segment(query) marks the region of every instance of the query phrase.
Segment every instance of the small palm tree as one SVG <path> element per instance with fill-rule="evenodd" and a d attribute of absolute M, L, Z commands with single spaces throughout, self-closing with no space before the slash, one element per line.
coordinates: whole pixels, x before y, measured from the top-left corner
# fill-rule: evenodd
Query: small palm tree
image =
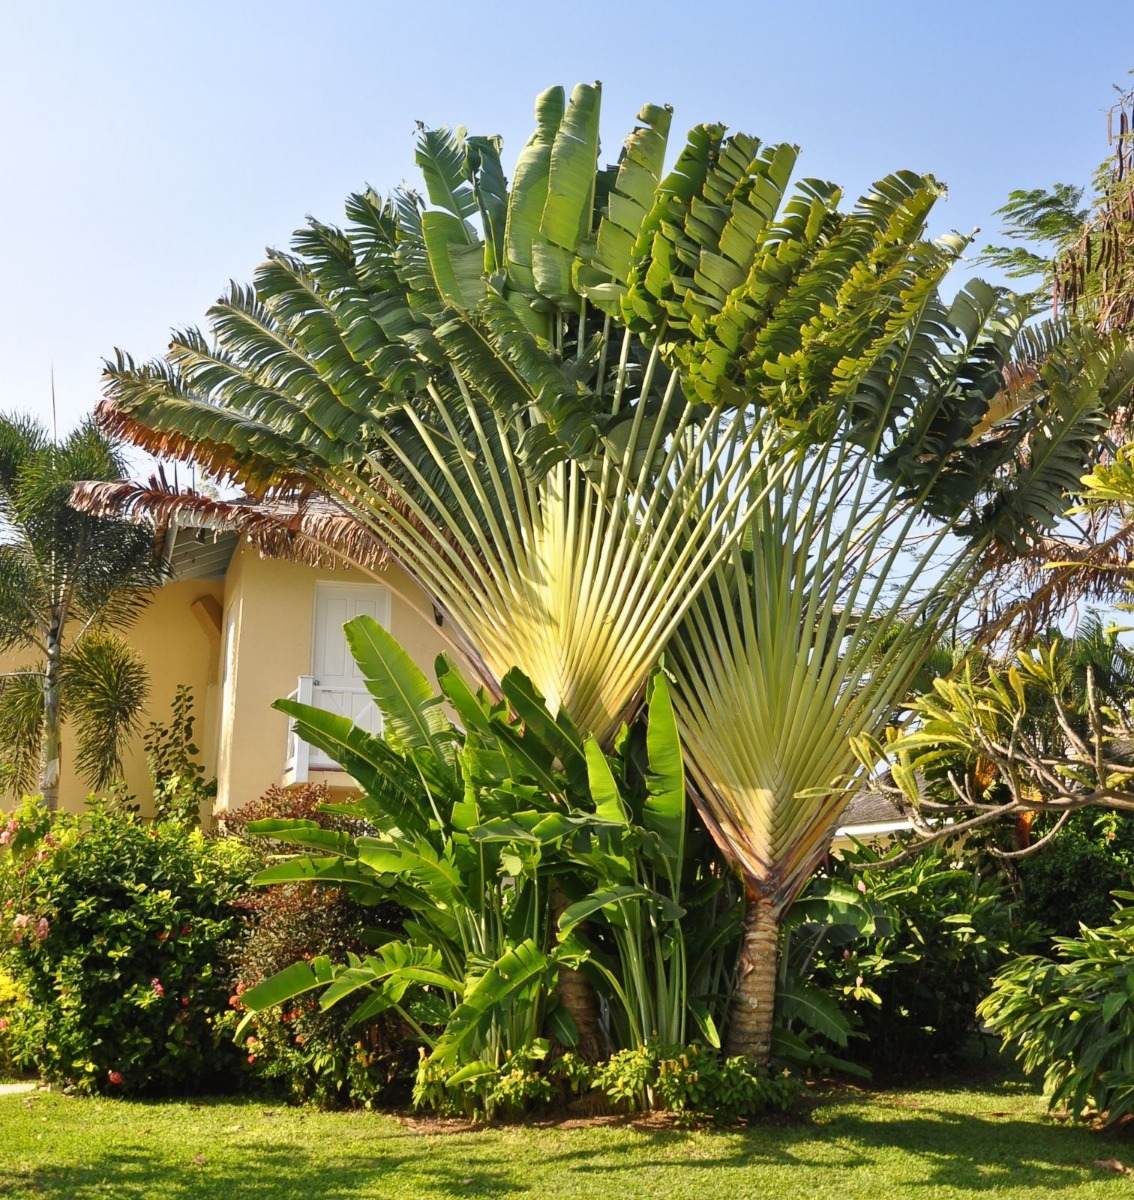
<path fill-rule="evenodd" d="M 79 513 L 67 504 L 75 481 L 122 478 L 125 466 L 118 450 L 87 421 L 59 442 L 31 417 L 0 416 L 0 650 L 26 653 L 31 663 L 0 677 L 0 752 L 4 756 L 2 785 L 13 793 L 38 787 L 50 807 L 57 805 L 61 762 L 61 729 L 65 718 L 74 722 L 77 736 L 77 766 L 93 787 L 106 787 L 120 771 L 123 741 L 135 727 L 147 690 L 146 672 L 135 655 L 110 631 L 128 626 L 148 600 L 161 575 L 150 534 L 140 528 Z"/>

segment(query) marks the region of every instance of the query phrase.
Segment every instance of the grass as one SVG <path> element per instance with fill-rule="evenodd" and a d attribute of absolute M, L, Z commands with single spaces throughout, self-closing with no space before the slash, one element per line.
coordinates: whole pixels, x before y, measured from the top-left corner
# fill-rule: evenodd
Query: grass
<path fill-rule="evenodd" d="M 281 1200 L 349 1197 L 353 1200 L 418 1200 L 423 1197 L 615 1197 L 619 1200 L 773 1197 L 777 1200 L 889 1200 L 994 1195 L 999 1199 L 1126 1197 L 1133 1193 L 1132 1180 L 1095 1164 L 1102 1159 L 1134 1162 L 1134 1138 L 1060 1126 L 1045 1118 L 1042 1098 L 1019 1080 L 876 1092 L 842 1091 L 818 1097 L 808 1120 L 729 1131 L 661 1129 L 638 1122 L 507 1127 L 448 1133 L 371 1113 L 330 1113 L 268 1106 L 254 1100 L 150 1103 L 69 1098 L 52 1092 L 0 1097 L 0 1196 L 7 1198 L 214 1200 Z"/>

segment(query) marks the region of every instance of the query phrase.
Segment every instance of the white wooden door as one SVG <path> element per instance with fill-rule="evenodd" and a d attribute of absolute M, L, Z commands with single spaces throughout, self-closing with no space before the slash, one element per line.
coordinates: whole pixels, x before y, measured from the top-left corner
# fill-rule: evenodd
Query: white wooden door
<path fill-rule="evenodd" d="M 366 689 L 363 678 L 350 652 L 343 629 L 346 622 L 360 615 L 367 615 L 388 629 L 390 614 L 390 596 L 387 590 L 378 586 L 362 584 L 320 584 L 316 588 L 315 622 L 313 644 L 313 702 L 316 706 L 348 717 L 362 728 L 374 733 L 381 732 L 381 716 Z M 313 759 L 323 760 L 313 751 Z"/>

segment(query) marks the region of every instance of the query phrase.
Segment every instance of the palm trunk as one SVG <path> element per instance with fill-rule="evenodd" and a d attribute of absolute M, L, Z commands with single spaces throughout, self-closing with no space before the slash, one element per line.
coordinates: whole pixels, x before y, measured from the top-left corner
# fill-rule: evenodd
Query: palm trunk
<path fill-rule="evenodd" d="M 561 965 L 559 969 L 556 990 L 559 1002 L 575 1023 L 579 1037 L 574 1049 L 586 1062 L 597 1063 L 605 1057 L 606 1041 L 601 1024 L 597 998 L 591 983 L 581 971 Z M 556 927 L 559 917 L 567 906 L 567 899 L 556 880 L 551 887 L 550 902 L 552 926 Z"/>
<path fill-rule="evenodd" d="M 742 940 L 739 955 L 737 976 L 730 1012 L 727 1048 L 727 1054 L 746 1057 L 762 1065 L 770 1058 L 777 976 L 779 914 L 772 899 L 749 891 L 747 898 Z"/>
<path fill-rule="evenodd" d="M 60 687 L 61 630 L 53 626 L 48 635 L 47 644 L 47 660 L 45 669 L 43 705 L 44 719 L 39 787 L 46 807 L 51 810 L 57 809 L 61 766 Z"/>

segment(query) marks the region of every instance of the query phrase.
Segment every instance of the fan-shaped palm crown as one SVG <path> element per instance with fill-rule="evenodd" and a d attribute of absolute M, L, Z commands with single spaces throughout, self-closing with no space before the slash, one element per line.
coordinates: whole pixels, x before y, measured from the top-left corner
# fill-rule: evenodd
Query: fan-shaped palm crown
<path fill-rule="evenodd" d="M 665 174 L 670 110 L 647 105 L 614 168 L 596 169 L 600 91 L 597 85 L 547 91 L 536 101 L 537 128 L 518 158 L 510 188 L 501 169 L 498 140 L 442 130 L 422 131 L 417 150 L 427 198 L 404 189 L 385 202 L 371 192 L 350 197 L 344 231 L 313 221 L 296 234 L 291 253 L 272 252 L 250 288 L 234 287 L 211 311 L 212 339 L 192 330 L 175 334 L 167 361 L 138 367 L 122 355 L 110 369 L 102 419 L 155 452 L 184 455 L 256 492 L 294 486 L 326 492 L 375 531 L 448 611 L 490 679 L 519 664 L 549 699 L 601 735 L 613 728 L 693 596 L 739 535 L 757 499 L 775 484 L 784 444 L 856 399 L 871 371 L 907 339 L 912 320 L 957 252 L 960 242 L 926 243 L 922 225 L 939 189 L 933 180 L 905 173 L 889 177 L 849 212 L 840 211 L 838 189 L 809 179 L 785 196 L 797 151 L 711 126 L 696 127 Z"/>

